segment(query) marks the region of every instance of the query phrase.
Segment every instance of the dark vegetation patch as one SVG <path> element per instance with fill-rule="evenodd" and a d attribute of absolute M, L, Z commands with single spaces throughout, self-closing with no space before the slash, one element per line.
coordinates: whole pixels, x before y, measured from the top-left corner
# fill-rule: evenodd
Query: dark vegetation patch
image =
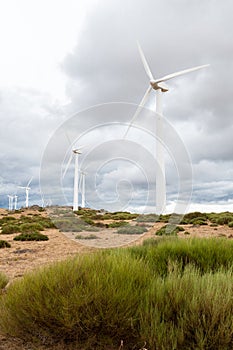
<path fill-rule="evenodd" d="M 49 239 L 47 235 L 42 234 L 38 232 L 28 232 L 26 233 L 21 233 L 21 234 L 14 237 L 14 240 L 17 241 L 47 241 Z"/>
<path fill-rule="evenodd" d="M 4 240 L 0 240 L 0 248 L 10 248 L 11 247 L 10 243 Z"/>

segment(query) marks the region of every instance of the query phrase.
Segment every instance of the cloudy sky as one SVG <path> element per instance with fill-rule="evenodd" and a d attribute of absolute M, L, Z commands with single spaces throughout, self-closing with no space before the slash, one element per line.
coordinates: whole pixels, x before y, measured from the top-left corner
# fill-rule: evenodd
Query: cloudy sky
<path fill-rule="evenodd" d="M 202 0 L 133 0 L 79 0 L 41 1 L 20 0 L 0 1 L 0 36 L 1 40 L 0 73 L 0 116 L 1 120 L 0 139 L 0 207 L 6 207 L 8 203 L 7 195 L 18 195 L 19 205 L 24 205 L 25 193 L 17 186 L 25 186 L 31 177 L 30 204 L 36 203 L 41 204 L 41 190 L 46 203 L 72 203 L 72 191 L 73 171 L 72 162 L 64 178 L 62 177 L 73 146 L 86 145 L 79 159 L 82 168 L 86 170 L 87 203 L 92 207 L 143 211 L 146 207 L 153 211 L 156 160 L 154 156 L 155 94 L 151 93 L 150 99 L 138 117 L 126 140 L 121 140 L 137 105 L 141 100 L 148 86 L 148 79 L 143 67 L 137 47 L 137 40 L 141 45 L 155 78 L 177 71 L 204 64 L 211 64 L 208 68 L 169 81 L 169 91 L 163 95 L 165 124 L 167 195 L 167 210 L 173 210 L 182 188 L 187 203 L 192 190 L 191 202 L 187 210 L 218 211 L 233 210 L 233 140 L 233 86 L 232 1 Z"/>

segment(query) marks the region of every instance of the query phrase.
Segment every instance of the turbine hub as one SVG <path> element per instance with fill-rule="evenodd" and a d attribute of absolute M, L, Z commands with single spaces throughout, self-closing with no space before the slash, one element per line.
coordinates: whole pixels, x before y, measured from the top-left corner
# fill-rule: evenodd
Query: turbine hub
<path fill-rule="evenodd" d="M 150 80 L 150 84 L 154 90 L 158 90 L 159 89 L 163 92 L 167 92 L 169 90 L 167 86 L 167 85 L 162 82 L 158 82 L 154 80 Z"/>

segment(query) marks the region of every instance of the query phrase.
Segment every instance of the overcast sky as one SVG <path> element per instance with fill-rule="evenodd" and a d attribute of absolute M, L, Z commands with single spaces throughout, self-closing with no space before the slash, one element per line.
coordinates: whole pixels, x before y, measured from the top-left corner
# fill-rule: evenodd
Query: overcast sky
<path fill-rule="evenodd" d="M 0 139 L 0 207 L 8 206 L 7 194 L 18 194 L 20 206 L 24 204 L 24 191 L 16 186 L 25 186 L 31 177 L 30 204 L 41 203 L 39 178 L 40 174 L 46 201 L 59 201 L 63 195 L 67 204 L 72 204 L 72 181 L 73 173 L 72 162 L 62 182 L 60 177 L 71 152 L 71 143 L 86 144 L 80 159 L 81 166 L 86 169 L 87 201 L 90 206 L 111 209 L 138 210 L 153 209 L 155 183 L 154 170 L 156 161 L 153 157 L 154 153 L 154 124 L 155 92 L 151 93 L 148 103 L 135 122 L 138 128 L 132 128 L 126 141 L 122 141 L 126 123 L 130 121 L 148 86 L 148 78 L 144 70 L 137 47 L 139 40 L 155 78 L 177 71 L 204 64 L 211 64 L 208 68 L 168 81 L 169 91 L 165 93 L 163 100 L 167 149 L 166 164 L 168 211 L 173 210 L 178 197 L 179 183 L 190 178 L 188 190 L 192 187 L 192 195 L 189 210 L 216 211 L 233 210 L 233 138 L 233 46 L 232 42 L 233 24 L 232 20 L 233 4 L 230 0 L 219 1 L 215 0 L 133 0 L 116 1 L 98 0 L 62 0 L 58 1 L 0 0 L 0 39 L 1 43 L 0 70 L 0 116 L 1 120 Z M 186 173 L 179 173 L 184 162 L 189 162 L 190 167 Z M 61 186 L 59 197 L 55 196 L 57 186 Z"/>

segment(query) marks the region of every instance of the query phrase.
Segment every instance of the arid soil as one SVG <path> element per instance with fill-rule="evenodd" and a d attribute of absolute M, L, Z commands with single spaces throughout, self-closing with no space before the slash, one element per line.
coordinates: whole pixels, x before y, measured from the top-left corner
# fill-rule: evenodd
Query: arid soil
<path fill-rule="evenodd" d="M 50 264 L 55 261 L 59 261 L 66 258 L 79 254 L 91 252 L 97 250 L 99 246 L 106 248 L 116 246 L 128 246 L 137 244 L 141 244 L 144 239 L 154 236 L 155 232 L 165 224 L 156 222 L 146 233 L 140 236 L 136 235 L 128 237 L 132 235 L 120 235 L 114 234 L 115 230 L 101 230 L 102 241 L 91 242 L 85 239 L 81 245 L 80 240 L 75 239 L 75 235 L 71 233 L 64 234 L 55 229 L 49 229 L 43 232 L 49 237 L 49 241 L 33 242 L 19 242 L 12 240 L 16 234 L 0 236 L 0 239 L 4 239 L 11 244 L 11 248 L 0 249 L 0 271 L 5 273 L 9 278 L 11 283 L 14 279 L 22 277 L 26 272 L 31 271 L 39 267 Z M 233 238 L 233 229 L 226 226 L 210 227 L 212 226 L 201 226 L 197 227 L 189 225 L 185 225 L 185 230 L 189 232 L 189 235 L 179 232 L 178 236 L 182 238 L 191 237 L 222 237 Z M 0 334 L 0 350 L 43 350 L 46 348 L 27 344 L 24 344 L 23 340 L 10 338 Z M 4 209 L 0 209 L 0 218 L 8 212 Z M 23 215 L 27 215 L 31 213 L 35 213 L 35 211 L 31 212 L 29 208 Z M 57 350 L 64 349 L 61 345 Z M 20 214 L 12 214 L 17 217 Z M 54 348 L 48 348 L 51 350 Z"/>

